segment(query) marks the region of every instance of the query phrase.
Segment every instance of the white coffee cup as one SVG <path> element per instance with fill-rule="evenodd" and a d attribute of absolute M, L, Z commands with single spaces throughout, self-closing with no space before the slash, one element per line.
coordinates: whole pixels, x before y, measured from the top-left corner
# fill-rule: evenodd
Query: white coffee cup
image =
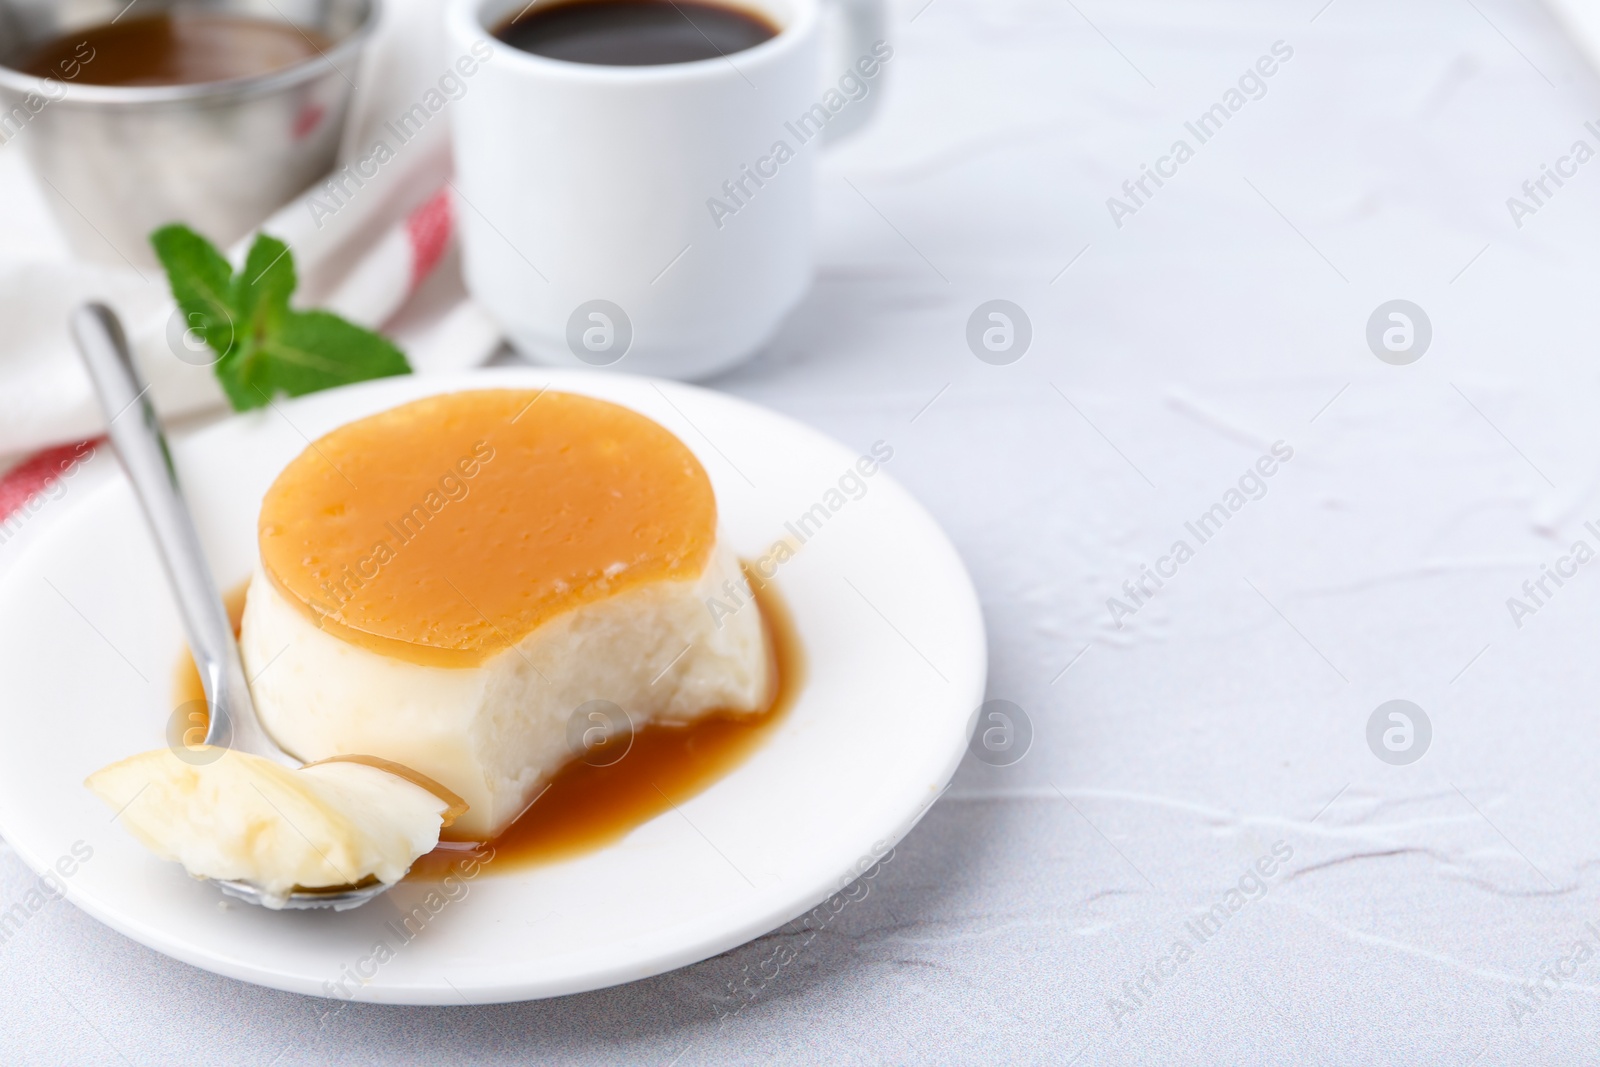
<path fill-rule="evenodd" d="M 452 0 L 445 19 L 452 49 L 460 55 L 487 55 L 467 92 L 452 107 L 457 202 L 467 286 L 523 355 L 551 365 L 594 366 L 674 378 L 699 378 L 732 367 L 760 349 L 803 297 L 811 281 L 812 166 L 822 142 L 861 124 L 881 93 L 884 64 L 894 53 L 882 40 L 882 0 L 741 0 L 736 6 L 759 12 L 781 31 L 760 45 L 719 58 L 653 66 L 605 66 L 555 60 L 520 51 L 494 38 L 491 32 L 529 5 L 526 0 Z M 841 43 L 840 57 L 823 60 L 825 35 Z"/>

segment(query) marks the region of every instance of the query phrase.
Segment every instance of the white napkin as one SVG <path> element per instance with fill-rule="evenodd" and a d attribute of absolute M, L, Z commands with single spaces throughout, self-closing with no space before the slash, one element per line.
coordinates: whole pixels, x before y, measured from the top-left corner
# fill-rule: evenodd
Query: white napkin
<path fill-rule="evenodd" d="M 23 136 L 0 147 L 0 391 L 0 456 L 83 439 L 103 431 L 104 421 L 65 328 L 71 310 L 89 298 L 107 302 L 122 316 L 158 410 L 168 417 L 223 407 L 224 400 L 210 367 L 179 359 L 168 336 L 174 306 L 161 272 L 89 264 L 73 260 L 54 226 L 23 156 Z M 453 208 L 444 183 L 450 172 L 447 108 L 430 122 L 332 215 L 312 212 L 310 198 L 327 195 L 317 186 L 264 221 L 261 229 L 289 243 L 302 279 L 295 304 L 328 307 L 363 325 L 381 328 L 403 348 L 418 374 L 451 370 L 484 362 L 500 344 L 499 330 L 465 294 L 454 246 Z M 410 108 L 447 67 L 440 0 L 387 0 L 363 65 L 341 155 L 341 165 L 365 157 L 388 120 Z M 248 240 L 232 251 L 238 263 Z"/>

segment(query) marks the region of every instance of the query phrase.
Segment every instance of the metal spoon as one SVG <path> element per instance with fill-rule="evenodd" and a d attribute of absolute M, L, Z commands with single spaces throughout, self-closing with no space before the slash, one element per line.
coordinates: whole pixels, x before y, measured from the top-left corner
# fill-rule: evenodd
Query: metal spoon
<path fill-rule="evenodd" d="M 206 563 L 193 520 L 180 491 L 168 448 L 116 315 L 104 305 L 93 303 L 80 307 L 71 318 L 71 330 L 109 422 L 109 436 L 141 504 L 172 587 L 201 679 L 210 717 L 205 744 L 250 753 L 296 768 L 303 765 L 268 738 L 257 717 L 228 614 Z M 348 910 L 369 901 L 390 887 L 385 883 L 291 892 L 285 907 L 292 909 L 329 908 Z M 263 905 L 262 891 L 247 881 L 217 880 L 222 892 L 254 904 Z"/>

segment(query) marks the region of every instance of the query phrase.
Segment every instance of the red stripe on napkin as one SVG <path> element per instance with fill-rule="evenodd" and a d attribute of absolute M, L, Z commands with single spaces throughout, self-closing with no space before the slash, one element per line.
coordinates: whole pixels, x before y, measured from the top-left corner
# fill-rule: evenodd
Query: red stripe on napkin
<path fill-rule="evenodd" d="M 453 219 L 448 185 L 410 215 L 405 222 L 406 233 L 412 247 L 412 269 L 410 289 L 416 289 L 441 259 L 452 235 Z"/>
<path fill-rule="evenodd" d="M 78 464 L 90 458 L 104 438 L 95 439 L 54 447 L 32 455 L 8 471 L 0 479 L 0 522 L 6 521 L 36 495 L 47 489 Z"/>

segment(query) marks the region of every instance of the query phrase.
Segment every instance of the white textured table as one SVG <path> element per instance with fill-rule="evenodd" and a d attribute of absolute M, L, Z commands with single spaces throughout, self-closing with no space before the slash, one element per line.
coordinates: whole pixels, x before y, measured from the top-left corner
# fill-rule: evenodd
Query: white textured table
<path fill-rule="evenodd" d="M 1600 112 L 1596 81 L 1541 8 L 1520 0 L 1305 0 L 1294 3 L 912 0 L 895 11 L 892 95 L 875 129 L 833 156 L 821 186 L 822 268 L 815 292 L 770 352 L 719 386 L 803 418 L 855 446 L 892 441 L 892 470 L 944 522 L 975 575 L 991 631 L 991 697 L 1015 701 L 1032 723 L 1032 748 L 1013 766 L 968 765 L 859 899 L 817 933 L 789 931 L 660 979 L 554 1002 L 429 1010 L 336 1004 L 248 987 L 171 962 L 54 903 L 0 947 L 0 1061 L 7 1063 L 843 1063 L 1592 1063 L 1600 1009 L 1599 567 L 1562 562 L 1578 539 L 1600 549 L 1600 343 L 1600 164 L 1559 163 Z M 1024 308 L 1034 337 L 1020 362 L 989 366 L 968 350 L 965 324 L 979 303 L 1000 297 Z M 1379 361 L 1365 337 L 1373 310 L 1398 297 L 1425 309 L 1432 345 L 1409 366 Z M 1416 702 L 1432 725 L 1425 755 L 1404 766 L 1377 758 L 1366 731 L 1374 709 L 1393 698 Z M 1229 89 L 1281 40 L 1273 73 L 1227 111 Z M 20 898 L 30 877 L 3 852 L 0 909 Z M 1293 455 L 1260 480 L 1246 475 L 1277 441 Z M 1576 173 L 1528 198 L 1543 163 Z M 1185 126 L 1222 102 L 1204 141 Z M 1131 196 L 1146 163 L 1170 175 Z M 865 720 L 858 741 L 895 751 Z M 772 976 L 780 942 L 797 957 Z"/>

